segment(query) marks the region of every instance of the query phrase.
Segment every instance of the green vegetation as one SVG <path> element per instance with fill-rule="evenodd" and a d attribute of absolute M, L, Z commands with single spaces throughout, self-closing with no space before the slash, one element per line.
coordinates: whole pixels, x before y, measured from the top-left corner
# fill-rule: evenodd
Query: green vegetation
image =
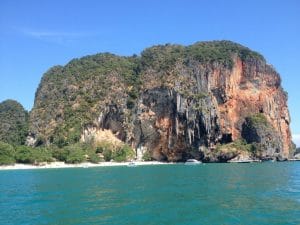
<path fill-rule="evenodd" d="M 142 159 L 145 161 L 152 161 L 152 159 L 151 155 L 149 151 L 146 151 L 143 155 Z"/>
<path fill-rule="evenodd" d="M 42 162 L 49 162 L 53 161 L 52 154 L 50 150 L 44 147 L 40 147 L 34 148 L 26 146 L 17 146 L 16 149 L 16 154 L 15 156 L 16 162 L 21 163 L 38 164 Z"/>
<path fill-rule="evenodd" d="M 99 163 L 101 161 L 98 155 L 94 152 L 91 152 L 88 154 L 89 160 L 91 163 Z"/>
<path fill-rule="evenodd" d="M 78 143 L 69 145 L 62 148 L 59 148 L 55 146 L 52 146 L 48 148 L 44 147 L 35 147 L 35 148 L 23 145 L 14 147 L 11 145 L 0 141 L 0 165 L 5 165 L 17 163 L 34 164 L 39 164 L 42 162 L 51 162 L 55 160 L 62 161 L 73 164 L 79 163 L 87 161 L 94 163 L 97 163 L 104 159 L 106 161 L 113 160 L 117 162 L 122 162 L 130 160 L 135 157 L 135 153 L 133 149 L 129 146 L 125 144 L 118 146 L 114 146 L 108 142 L 104 142 L 98 143 L 96 147 L 92 145 L 84 143 Z M 99 156 L 102 155 L 103 159 Z"/>
<path fill-rule="evenodd" d="M 100 142 L 98 142 L 96 146 L 96 153 L 98 153 L 102 154 L 105 161 L 110 161 L 112 159 L 112 155 L 114 150 L 114 147 L 110 142 L 104 141 Z"/>
<path fill-rule="evenodd" d="M 140 83 L 138 74 L 139 68 L 139 64 L 136 57 L 122 57 L 107 53 L 104 53 L 73 60 L 63 67 L 59 66 L 54 67 L 45 73 L 37 91 L 36 100 L 31 116 L 37 118 L 36 125 L 45 129 L 37 133 L 44 144 L 48 139 L 52 143 L 61 148 L 68 145 L 79 142 L 81 132 L 83 127 L 89 124 L 99 115 L 97 111 L 93 110 L 105 106 L 103 102 L 110 99 L 125 98 L 128 96 L 128 100 L 127 104 L 128 108 L 133 108 L 138 94 Z M 51 118 L 56 118 L 56 122 L 52 128 Z M 116 89 L 120 89 L 122 96 L 116 94 Z M 35 130 L 35 126 L 30 127 Z"/>
<path fill-rule="evenodd" d="M 7 100 L 0 103 L 0 140 L 13 145 L 20 145 L 25 143 L 27 134 L 28 132 L 28 115 L 27 111 L 24 110 L 23 106 L 19 103 L 13 100 Z"/>
<path fill-rule="evenodd" d="M 175 45 L 168 44 L 164 45 L 160 45 L 145 49 L 141 54 L 141 65 L 143 69 L 147 68 L 151 68 L 157 71 L 166 71 L 172 68 L 177 61 L 185 56 L 185 47 L 179 45 Z"/>
<path fill-rule="evenodd" d="M 251 153 L 251 155 L 258 155 L 260 153 L 260 149 L 254 144 L 247 144 L 247 142 L 243 139 L 239 139 L 235 141 L 232 144 L 232 146 L 242 151 L 245 151 Z"/>
<path fill-rule="evenodd" d="M 228 68 L 232 68 L 233 64 L 232 56 L 235 55 L 240 57 L 242 61 L 254 60 L 258 60 L 265 61 L 264 57 L 258 53 L 253 51 L 248 48 L 236 43 L 229 41 L 213 41 L 209 42 L 199 42 L 189 46 L 185 47 L 178 45 L 172 45 L 170 44 L 154 46 L 143 51 L 141 55 L 141 65 L 145 68 L 151 68 L 157 71 L 166 71 L 172 68 L 177 61 L 181 60 L 187 63 L 191 60 L 195 60 L 204 63 L 211 63 L 216 62 Z"/>
<path fill-rule="evenodd" d="M 9 144 L 5 143 L 1 141 L 0 142 L 0 165 L 5 165 L 14 164 L 16 160 L 15 159 L 15 151 L 13 147 Z"/>
<path fill-rule="evenodd" d="M 96 163 L 100 162 L 100 159 L 95 148 L 92 146 L 88 144 L 81 143 L 77 143 L 75 144 L 70 145 L 63 147 L 65 148 L 56 148 L 53 152 L 53 157 L 60 161 L 64 161 L 67 163 L 73 163 L 71 164 L 80 163 L 86 161 L 93 162 L 91 163 Z"/>
<path fill-rule="evenodd" d="M 55 146 L 47 147 L 32 147 L 21 145 L 15 147 L 9 144 L 0 141 L 0 165 L 7 165 L 16 163 L 35 164 L 39 164 L 43 162 L 51 162 L 55 160 L 63 161 L 67 163 L 80 163 L 86 161 L 92 162 L 93 163 L 97 163 L 101 160 L 95 148 L 87 144 L 81 144 L 79 143 L 66 146 L 63 148 L 59 148 Z"/>
<path fill-rule="evenodd" d="M 267 119 L 263 113 L 257 113 L 259 114 L 255 114 L 249 117 L 247 117 L 248 121 L 252 123 L 254 125 L 260 125 L 269 126 L 269 123 Z"/>
<path fill-rule="evenodd" d="M 76 145 L 71 145 L 64 148 L 64 149 L 67 153 L 65 161 L 67 163 L 72 163 L 72 164 L 84 162 L 86 160 L 85 156 L 85 152 L 84 151 L 80 146 L 81 145 L 74 144 Z"/>
<path fill-rule="evenodd" d="M 217 62 L 225 66 L 225 67 L 232 68 L 233 64 L 232 55 L 236 55 L 240 57 L 242 61 L 252 60 L 256 60 L 265 61 L 264 57 L 258 53 L 253 51 L 248 48 L 236 43 L 229 41 L 214 41 L 210 42 L 199 42 L 193 45 L 187 47 L 187 54 L 192 58 L 204 63 L 208 63 Z"/>
<path fill-rule="evenodd" d="M 261 148 L 259 148 L 258 144 L 255 143 L 251 144 L 247 144 L 247 142 L 243 139 L 239 139 L 235 141 L 227 144 L 218 144 L 216 150 L 218 152 L 247 152 L 251 154 L 249 155 L 256 156 L 257 156 L 261 154 Z"/>
<path fill-rule="evenodd" d="M 103 141 L 104 142 L 97 143 L 96 152 L 96 153 L 100 153 L 102 154 L 105 161 L 109 161 L 114 160 L 112 161 L 120 162 L 127 161 L 134 158 L 135 154 L 134 150 L 129 146 L 126 144 L 119 146 L 113 146 L 111 143 Z"/>
<path fill-rule="evenodd" d="M 53 157 L 59 161 L 63 161 L 66 162 L 69 152 L 64 148 L 54 148 L 52 152 Z"/>
<path fill-rule="evenodd" d="M 113 151 L 110 149 L 105 149 L 103 152 L 104 160 L 107 161 L 111 161 L 113 158 Z"/>
<path fill-rule="evenodd" d="M 124 145 L 118 149 L 117 150 L 113 155 L 113 160 L 119 162 L 127 161 L 128 160 L 134 158 L 135 154 L 134 150 L 129 146 L 126 144 Z"/>
<path fill-rule="evenodd" d="M 122 162 L 127 161 L 131 159 L 133 159 L 135 154 L 133 149 L 127 145 L 125 145 L 123 146 L 118 148 L 114 150 L 115 149 L 107 149 L 109 148 L 104 149 L 103 154 L 105 162 L 106 161 L 110 161 L 112 160 L 118 162 Z"/>
<path fill-rule="evenodd" d="M 243 150 L 241 151 L 246 151 L 251 152 L 255 151 L 255 146 L 254 146 L 251 144 L 247 144 L 247 142 L 246 141 L 242 139 L 239 139 L 237 140 L 233 142 L 232 141 L 232 146 L 237 148 L 238 149 Z"/>

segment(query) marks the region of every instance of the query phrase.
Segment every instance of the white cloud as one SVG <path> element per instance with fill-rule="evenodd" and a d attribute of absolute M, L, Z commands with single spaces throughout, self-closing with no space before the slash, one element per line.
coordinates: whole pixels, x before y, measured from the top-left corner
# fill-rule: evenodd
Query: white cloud
<path fill-rule="evenodd" d="M 89 35 L 85 33 L 81 33 L 65 32 L 48 31 L 44 31 L 32 30 L 25 29 L 21 32 L 25 35 L 37 38 L 47 38 L 58 37 L 63 38 L 76 37 L 80 37 L 87 36 Z"/>
<path fill-rule="evenodd" d="M 293 134 L 292 136 L 293 142 L 297 145 L 295 146 L 300 147 L 300 134 Z"/>
<path fill-rule="evenodd" d="M 14 29 L 16 30 L 23 35 L 32 38 L 38 39 L 42 41 L 50 42 L 58 44 L 64 44 L 68 43 L 73 42 L 78 39 L 86 37 L 94 36 L 96 34 L 94 34 L 87 32 L 69 32 L 61 31 L 45 30 L 41 30 L 24 28 L 22 29 Z"/>

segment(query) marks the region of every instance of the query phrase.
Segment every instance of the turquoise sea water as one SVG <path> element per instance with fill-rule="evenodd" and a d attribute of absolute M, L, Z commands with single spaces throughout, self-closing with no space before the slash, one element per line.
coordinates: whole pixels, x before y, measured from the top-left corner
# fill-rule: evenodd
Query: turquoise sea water
<path fill-rule="evenodd" d="M 0 171 L 0 224 L 60 224 L 64 225 L 75 224 L 190 224 L 210 225 L 217 224 L 258 224 L 262 225 L 279 224 L 300 224 L 300 162 L 289 163 L 262 163 L 240 164 L 204 164 L 196 166 L 170 165 L 127 167 L 116 167 L 57 169 Z"/>

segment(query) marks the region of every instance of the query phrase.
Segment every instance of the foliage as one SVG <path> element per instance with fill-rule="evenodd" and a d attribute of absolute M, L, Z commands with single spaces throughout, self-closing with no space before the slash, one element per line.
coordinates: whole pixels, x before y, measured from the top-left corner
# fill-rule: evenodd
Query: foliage
<path fill-rule="evenodd" d="M 95 151 L 96 149 L 96 153 L 103 153 L 103 149 L 104 150 L 102 147 L 98 146 L 99 147 L 96 147 Z"/>
<path fill-rule="evenodd" d="M 113 157 L 112 158 L 113 154 L 112 149 L 104 149 L 103 152 L 104 160 L 107 161 L 111 161 Z"/>
<path fill-rule="evenodd" d="M 138 93 L 140 82 L 139 82 L 137 57 L 122 57 L 107 53 L 104 53 L 73 60 L 63 67 L 59 66 L 54 67 L 45 73 L 37 91 L 35 104 L 32 113 L 32 117 L 36 118 L 36 122 L 32 128 L 34 130 L 41 126 L 44 130 L 37 131 L 57 146 L 62 147 L 79 142 L 81 132 L 83 127 L 87 124 L 91 123 L 98 115 L 97 111 L 91 109 L 95 107 L 100 107 L 100 102 L 105 100 L 106 97 L 115 93 L 109 90 L 121 88 L 119 84 L 125 84 L 123 93 L 127 93 L 129 97 L 128 107 L 133 107 Z M 52 117 L 56 119 L 55 123 L 53 123 Z M 130 86 L 131 88 L 127 90 L 125 88 Z M 111 78 L 113 75 L 117 80 Z"/>
<path fill-rule="evenodd" d="M 85 153 L 88 157 L 88 161 L 90 161 L 92 163 L 99 163 L 100 161 L 100 159 L 98 155 L 97 154 L 96 150 L 97 150 L 95 146 L 93 146 L 94 143 L 92 142 L 90 143 L 81 143 L 80 146 L 81 148 Z"/>
<path fill-rule="evenodd" d="M 242 139 L 239 139 L 235 141 L 232 144 L 232 146 L 243 151 L 245 151 L 249 152 L 253 154 L 257 153 L 257 150 L 255 145 L 253 144 L 247 144 L 247 142 L 246 141 Z"/>
<path fill-rule="evenodd" d="M 124 145 L 118 149 L 117 150 L 113 155 L 113 159 L 118 162 L 123 162 L 129 160 L 129 159 L 133 159 L 135 154 L 133 149 L 129 146 L 126 144 Z"/>
<path fill-rule="evenodd" d="M 72 164 L 84 162 L 86 160 L 85 155 L 85 153 L 82 148 L 79 144 L 75 144 L 68 146 L 63 149 L 67 152 L 67 155 L 65 161 L 67 163 L 72 163 Z"/>
<path fill-rule="evenodd" d="M 87 160 L 93 163 L 98 163 L 100 160 L 99 156 L 96 153 L 96 149 L 92 146 L 88 144 L 82 143 L 76 143 L 78 144 L 74 144 L 67 146 L 63 148 L 55 148 L 53 151 L 53 157 L 60 161 L 63 161 L 67 163 L 79 163 Z"/>
<path fill-rule="evenodd" d="M 250 122 L 254 125 L 260 125 L 269 126 L 269 123 L 267 119 L 263 113 L 257 113 L 259 114 L 255 114 L 249 117 L 247 117 L 248 122 Z"/>
<path fill-rule="evenodd" d="M 112 150 L 114 149 L 114 146 L 112 145 L 113 144 L 107 141 L 100 141 L 102 142 L 97 142 L 96 145 L 96 153 L 104 153 L 106 149 L 107 150 L 109 149 Z"/>
<path fill-rule="evenodd" d="M 36 164 L 42 162 L 50 162 L 53 160 L 51 151 L 47 148 L 43 147 L 38 147 L 34 148 L 27 146 L 17 146 L 16 149 L 16 155 L 15 157 L 17 162 L 21 163 L 25 163 Z"/>
<path fill-rule="evenodd" d="M 60 148 L 62 148 L 68 145 L 68 142 L 67 142 L 65 137 L 60 134 L 62 133 L 56 133 L 58 134 L 54 136 L 56 137 L 50 138 L 52 139 L 52 143 L 56 146 Z"/>
<path fill-rule="evenodd" d="M 19 163 L 34 163 L 33 155 L 32 152 L 32 148 L 28 146 L 17 146 L 16 149 L 16 161 Z"/>
<path fill-rule="evenodd" d="M 10 144 L 0 141 L 0 165 L 5 165 L 14 164 L 16 160 L 15 159 L 15 152 L 14 148 Z"/>
<path fill-rule="evenodd" d="M 248 48 L 236 43 L 229 41 L 214 41 L 210 42 L 199 42 L 193 45 L 192 45 L 187 48 L 187 54 L 198 61 L 205 63 L 209 63 L 216 62 L 225 66 L 225 67 L 232 68 L 233 64 L 232 55 L 236 54 L 238 56 L 244 61 L 255 59 L 254 60 L 266 61 L 265 60 L 262 55 L 258 53 L 253 51 Z"/>
<path fill-rule="evenodd" d="M 239 151 L 248 152 L 252 155 L 257 155 L 261 153 L 260 151 L 261 151 L 257 144 L 249 144 L 243 139 L 239 139 L 230 143 L 224 144 L 218 144 L 216 149 L 218 152 L 229 151 Z"/>
<path fill-rule="evenodd" d="M 232 68 L 233 64 L 232 56 L 235 55 L 239 56 L 243 61 L 254 60 L 258 60 L 265 61 L 262 55 L 258 53 L 253 51 L 248 48 L 233 42 L 229 41 L 212 41 L 210 42 L 199 42 L 189 46 L 185 47 L 178 45 L 172 45 L 170 44 L 154 46 L 143 51 L 141 55 L 141 65 L 145 68 L 151 68 L 157 71 L 165 71 L 170 69 L 174 66 L 177 61 L 182 60 L 187 63 L 191 60 L 195 60 L 204 63 L 211 63 L 216 62 L 229 68 Z"/>
<path fill-rule="evenodd" d="M 64 161 L 64 163 L 67 159 L 67 157 L 69 153 L 66 148 L 55 148 L 52 153 L 54 158 L 60 161 Z"/>
<path fill-rule="evenodd" d="M 150 48 L 145 49 L 141 54 L 141 64 L 143 69 L 148 68 L 152 68 L 157 71 L 165 71 L 171 69 L 178 59 L 183 58 L 185 54 L 185 47 L 179 45 L 175 45 L 167 44 L 165 45 L 160 45 L 154 46 Z"/>
<path fill-rule="evenodd" d="M 32 153 L 34 160 L 35 163 L 46 162 L 52 162 L 53 160 L 52 153 L 48 148 L 44 147 L 35 147 L 37 148 L 32 148 Z"/>
<path fill-rule="evenodd" d="M 28 132 L 28 115 L 27 111 L 25 111 L 22 105 L 16 101 L 12 100 L 7 100 L 0 103 L 0 140 L 13 145 L 20 145 L 25 143 L 27 134 Z"/>
<path fill-rule="evenodd" d="M 99 163 L 100 161 L 100 159 L 98 155 L 94 152 L 90 152 L 88 155 L 89 157 L 89 161 L 92 163 Z"/>
<path fill-rule="evenodd" d="M 79 163 L 85 161 L 87 156 L 90 162 L 95 163 L 99 163 L 100 159 L 95 150 L 92 146 L 85 144 L 75 144 L 67 146 L 63 148 L 57 148 L 54 144 L 50 148 L 42 147 L 31 147 L 22 145 L 14 147 L 9 144 L 0 141 L 0 165 L 8 164 L 12 164 L 16 162 L 20 163 L 31 164 L 37 164 L 43 162 L 52 162 L 54 158 L 60 161 L 63 161 L 67 163 Z"/>
<path fill-rule="evenodd" d="M 113 157 L 113 154 L 114 148 L 111 143 L 107 142 L 99 142 L 96 150 L 97 153 L 102 153 L 105 161 L 111 161 Z"/>
<path fill-rule="evenodd" d="M 109 161 L 113 160 L 118 162 L 127 161 L 134 158 L 135 154 L 134 150 L 129 146 L 126 144 L 125 144 L 121 146 L 113 146 L 111 143 L 103 141 L 103 142 L 98 143 L 98 145 L 96 149 L 96 153 L 102 153 L 105 161 Z"/>
<path fill-rule="evenodd" d="M 142 159 L 145 161 L 152 161 L 152 159 L 151 155 L 149 151 L 146 151 L 143 155 Z"/>

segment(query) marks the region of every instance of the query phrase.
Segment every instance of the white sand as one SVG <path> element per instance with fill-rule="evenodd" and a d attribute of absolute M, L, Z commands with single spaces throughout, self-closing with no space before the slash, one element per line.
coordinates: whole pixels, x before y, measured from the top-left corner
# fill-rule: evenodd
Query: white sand
<path fill-rule="evenodd" d="M 17 164 L 4 166 L 0 166 L 0 170 L 10 170 L 31 169 L 36 169 L 65 168 L 83 168 L 98 167 L 119 166 L 125 166 L 129 165 L 129 162 L 101 162 L 97 164 L 89 163 L 91 162 L 86 162 L 78 164 L 67 164 L 63 162 L 53 162 L 49 163 L 44 163 L 43 165 L 35 166 L 37 165 L 23 164 Z M 145 165 L 165 165 L 174 164 L 172 163 L 167 163 L 155 161 L 144 162 L 140 161 L 136 161 L 134 162 L 136 166 Z"/>

